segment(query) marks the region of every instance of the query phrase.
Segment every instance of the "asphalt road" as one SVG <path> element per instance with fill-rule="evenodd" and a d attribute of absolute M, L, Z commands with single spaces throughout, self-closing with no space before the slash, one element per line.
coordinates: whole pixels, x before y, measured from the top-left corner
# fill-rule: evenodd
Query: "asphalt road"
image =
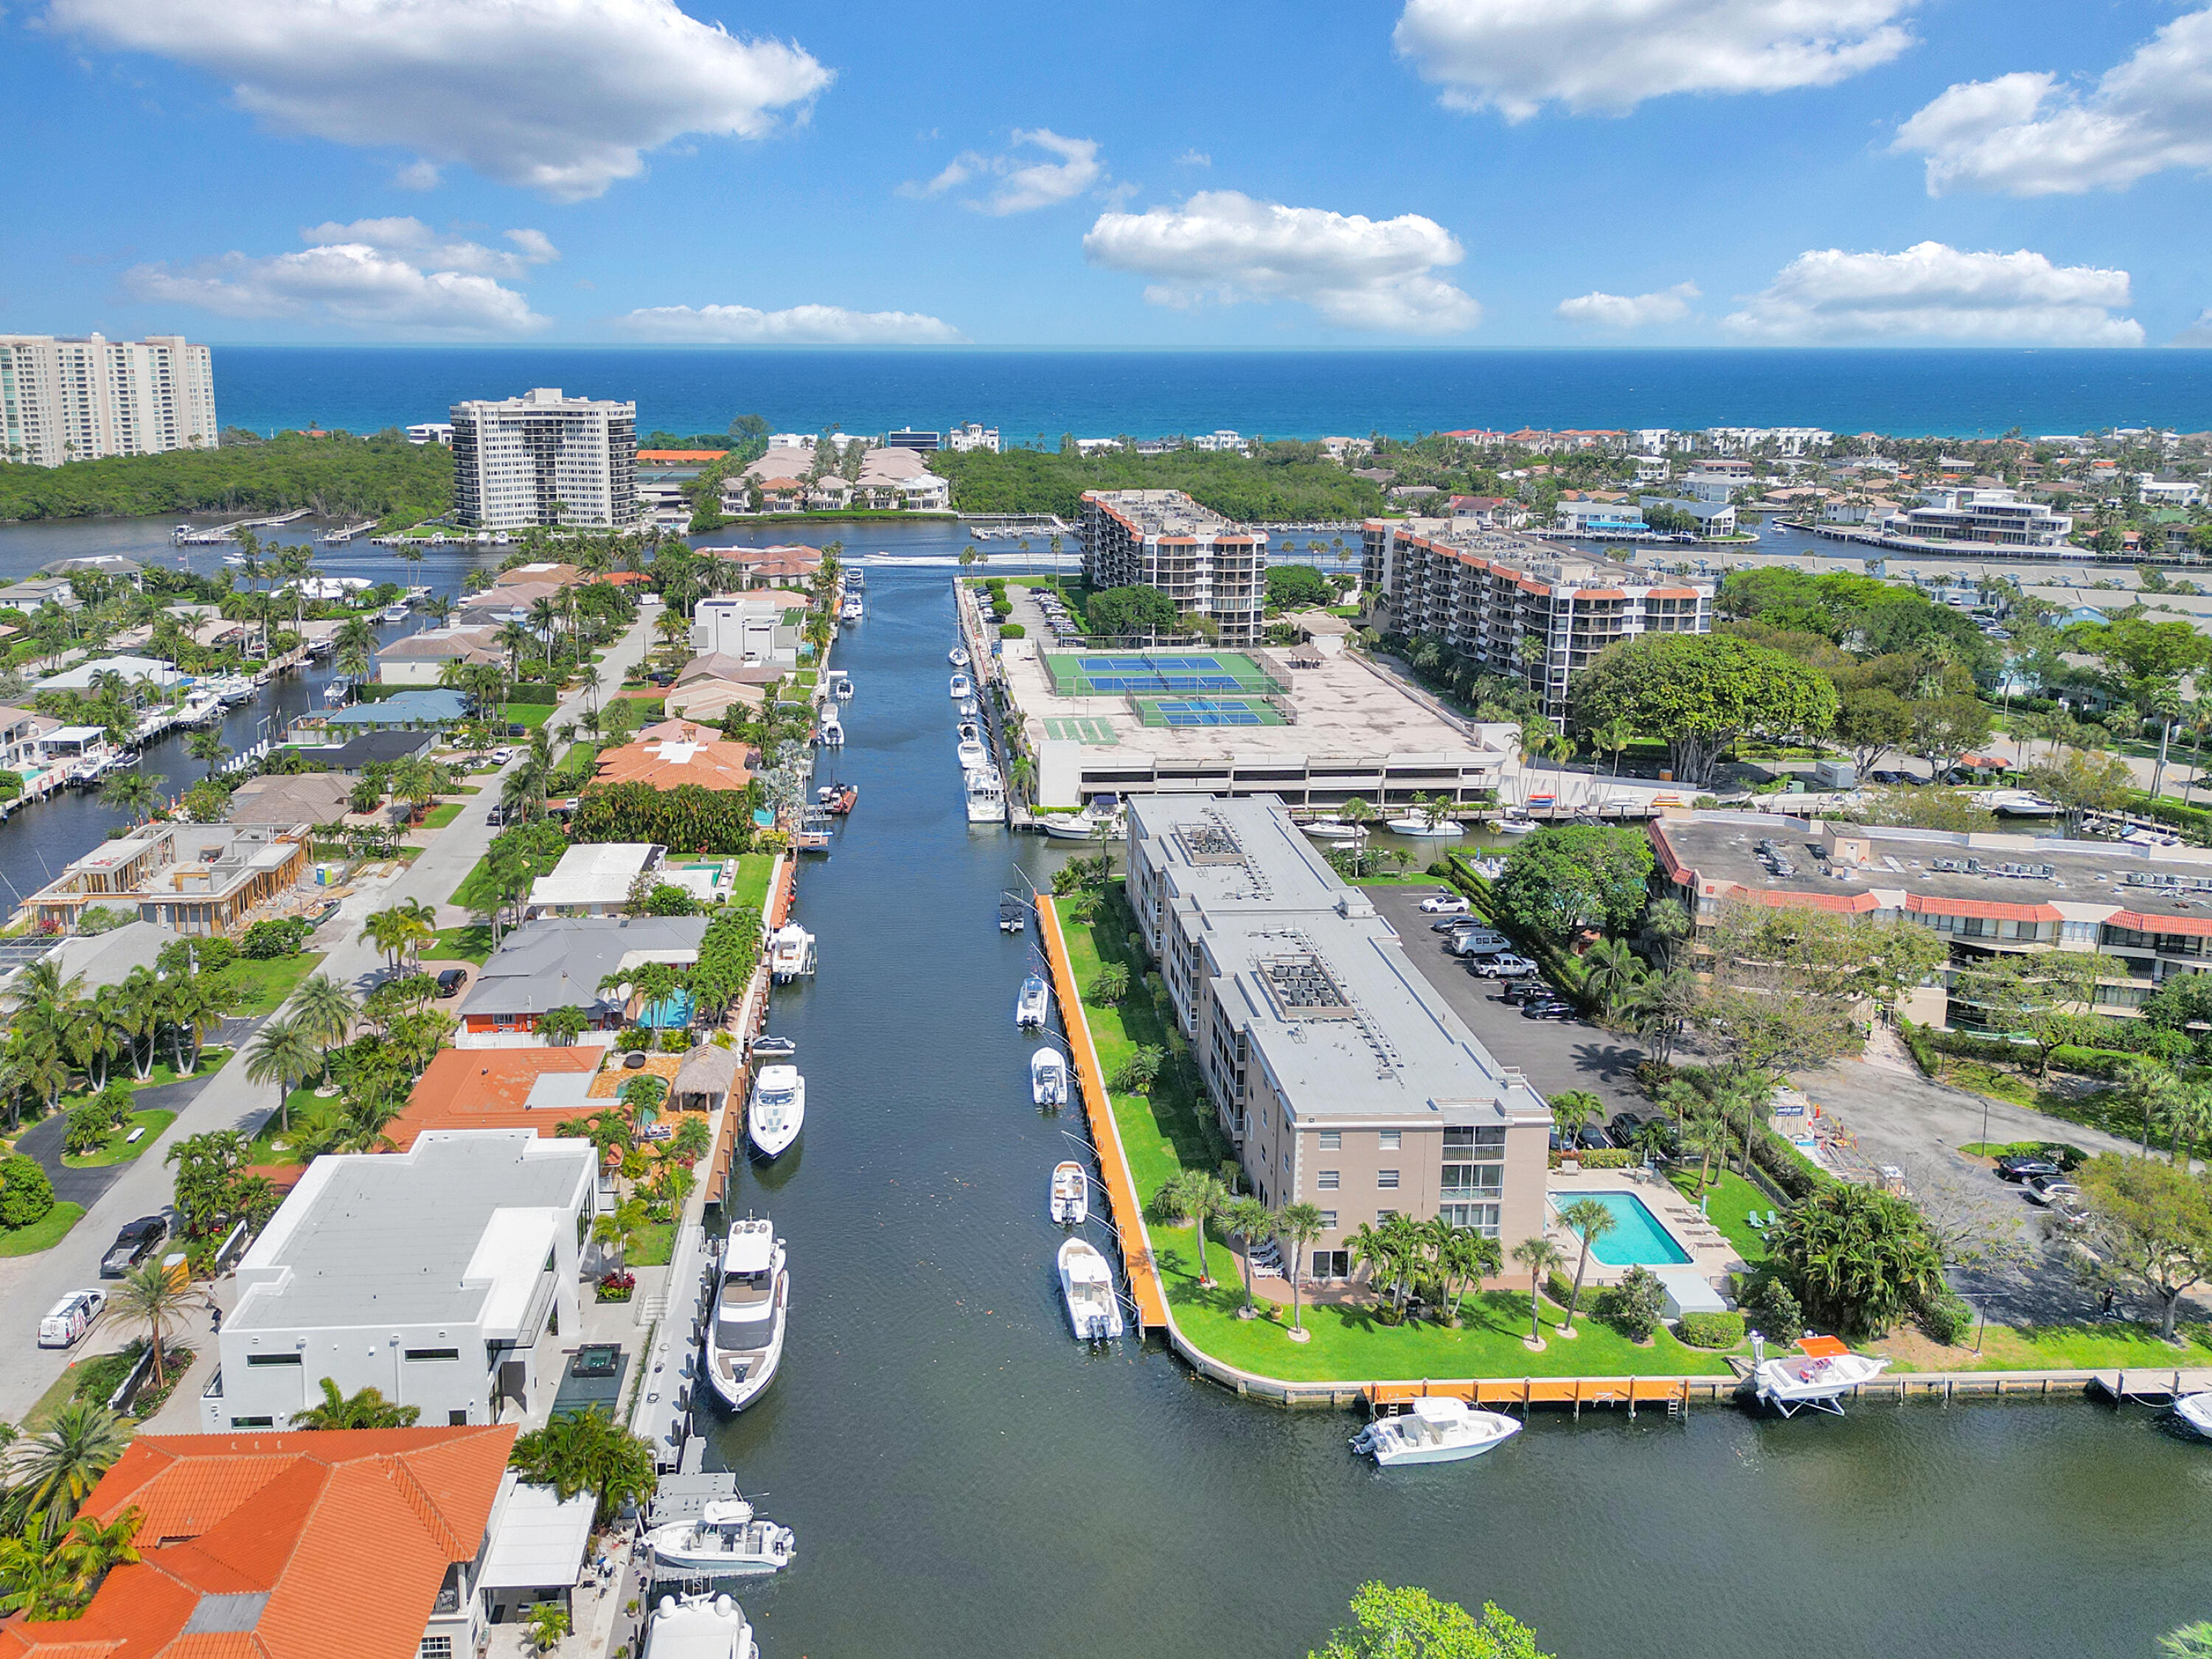
<path fill-rule="evenodd" d="M 0 1420 L 16 1423 L 72 1359 L 83 1353 L 111 1351 L 136 1334 L 106 1321 L 73 1351 L 41 1350 L 35 1346 L 37 1325 L 46 1310 L 70 1290 L 98 1284 L 98 1262 L 124 1222 L 166 1206 L 173 1195 L 173 1173 L 162 1162 L 168 1145 L 186 1136 L 226 1127 L 252 1131 L 276 1105 L 270 1089 L 248 1083 L 242 1066 L 233 1062 L 210 1078 L 153 1147 L 123 1169 L 61 1243 L 39 1255 L 0 1260 L 0 1354 L 14 1356 L 0 1370 Z M 411 898 L 441 905 L 484 853 L 495 831 L 483 821 L 506 772 L 481 775 L 483 793 L 463 798 L 468 807 L 395 877 L 356 889 L 310 943 L 327 953 L 319 970 L 361 994 L 369 988 L 384 964 L 380 953 L 358 938 L 365 916 Z M 659 607 L 647 606 L 636 626 L 609 649 L 601 667 L 603 692 L 610 692 L 644 656 Z M 547 725 L 576 718 L 586 703 L 580 692 L 563 700 Z"/>

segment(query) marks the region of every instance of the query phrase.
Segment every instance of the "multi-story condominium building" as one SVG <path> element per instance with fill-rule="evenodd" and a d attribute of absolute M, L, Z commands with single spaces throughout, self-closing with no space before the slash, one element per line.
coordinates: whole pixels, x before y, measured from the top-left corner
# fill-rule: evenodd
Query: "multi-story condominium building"
<path fill-rule="evenodd" d="M 1732 902 L 1815 908 L 1852 915 L 1911 921 L 1940 933 L 1950 945 L 1954 969 L 1996 956 L 2060 951 L 2097 953 L 2109 963 L 2094 998 L 2094 1012 L 2128 1017 L 2168 977 L 2212 968 L 2212 849 L 2074 842 L 1996 833 L 1953 833 L 1739 813 L 1671 813 L 1650 827 L 1662 878 L 1691 909 L 1702 932 Z M 1902 1012 L 1919 1024 L 1975 1029 L 1984 1023 L 1972 1001 L 1971 977 L 1947 972 L 1940 982 L 1908 994 Z"/>
<path fill-rule="evenodd" d="M 496 1422 L 503 1399 L 542 1413 L 562 1370 L 556 1350 L 550 1376 L 539 1372 L 538 1340 L 552 1319 L 564 1335 L 577 1330 L 580 1245 L 598 1204 L 597 1149 L 581 1139 L 542 1139 L 530 1128 L 428 1132 L 403 1152 L 325 1156 L 313 1162 L 236 1267 L 237 1299 L 217 1338 L 221 1365 L 200 1401 L 204 1431 L 287 1427 L 295 1415 L 320 1400 L 319 1379 L 331 1376 L 346 1395 L 373 1386 L 395 1404 L 417 1407 L 426 1425 Z"/>
<path fill-rule="evenodd" d="M 1891 517 L 1886 527 L 1888 535 L 1912 539 L 2025 547 L 2062 546 L 2072 534 L 2073 519 L 2039 503 L 2021 501 L 2014 490 L 2004 489 L 1942 489 L 1925 492 L 1922 502 Z"/>
<path fill-rule="evenodd" d="M 1085 491 L 1082 501 L 1085 576 L 1092 590 L 1143 584 L 1161 591 L 1186 615 L 1208 617 L 1218 626 L 1221 644 L 1235 646 L 1258 644 L 1262 636 L 1267 552 L 1267 534 L 1239 526 L 1177 490 Z"/>
<path fill-rule="evenodd" d="M 51 466 L 70 461 L 216 446 L 218 435 L 210 350 L 178 337 L 149 337 L 139 342 L 110 341 L 97 334 L 80 338 L 0 334 L 0 459 Z"/>
<path fill-rule="evenodd" d="M 451 408 L 457 518 L 462 525 L 487 529 L 509 529 L 537 526 L 627 526 L 637 520 L 635 404 L 564 397 L 558 388 L 536 388 L 520 398 L 459 403 Z"/>
<path fill-rule="evenodd" d="M 1492 674 L 1519 680 L 1541 696 L 1549 719 L 1564 720 L 1569 683 L 1607 645 L 1645 633 L 1711 631 L 1715 587 L 1711 578 L 1681 578 L 1599 560 L 1502 532 L 1455 530 L 1448 520 L 1372 520 L 1363 526 L 1364 591 L 1373 597 L 1376 619 L 1387 631 L 1406 636 L 1434 635 Z"/>
<path fill-rule="evenodd" d="M 1324 1227 L 1310 1259 L 1316 1277 L 1350 1278 L 1349 1240 L 1359 1227 L 1399 1216 L 1448 1222 L 1498 1239 L 1505 1249 L 1544 1229 L 1551 1114 L 1519 1070 L 1500 1065 L 1431 985 L 1364 893 L 1344 884 L 1273 799 L 1161 795 L 1131 799 L 1127 895 L 1218 1118 L 1257 1196 L 1272 1206 L 1309 1201 L 1321 1211 Z"/>

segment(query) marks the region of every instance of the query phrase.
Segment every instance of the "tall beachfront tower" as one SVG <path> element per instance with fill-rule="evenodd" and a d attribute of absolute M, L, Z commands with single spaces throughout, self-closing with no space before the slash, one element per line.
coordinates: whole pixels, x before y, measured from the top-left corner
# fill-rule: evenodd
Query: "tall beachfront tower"
<path fill-rule="evenodd" d="M 501 529 L 561 526 L 622 528 L 637 521 L 635 404 L 565 397 L 558 388 L 537 388 L 519 398 L 459 403 L 451 407 L 457 520 L 473 528 Z"/>
<path fill-rule="evenodd" d="M 139 342 L 112 341 L 95 334 L 82 337 L 0 334 L 0 459 L 49 466 L 80 460 L 216 446 L 218 435 L 210 349 L 175 336 L 149 337 Z"/>
<path fill-rule="evenodd" d="M 1235 523 L 1179 490 L 1085 491 L 1082 499 L 1085 578 L 1093 590 L 1133 585 L 1151 586 L 1167 595 L 1182 614 L 1212 617 L 1224 646 L 1254 646 L 1262 640 L 1268 540 L 1267 534 Z"/>

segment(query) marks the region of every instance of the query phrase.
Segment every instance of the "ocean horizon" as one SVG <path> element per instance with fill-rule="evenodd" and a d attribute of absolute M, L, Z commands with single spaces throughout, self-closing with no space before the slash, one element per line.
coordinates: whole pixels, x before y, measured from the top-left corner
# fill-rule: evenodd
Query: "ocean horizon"
<path fill-rule="evenodd" d="M 1950 437 L 2069 434 L 2121 426 L 2212 429 L 2212 351 L 1970 348 L 1517 351 L 1000 349 L 788 349 L 605 346 L 213 345 L 219 420 L 259 433 L 313 426 L 362 432 L 445 418 L 456 400 L 513 396 L 536 386 L 638 403 L 640 432 L 720 433 L 739 414 L 762 414 L 775 429 L 878 432 L 907 426 L 939 430 L 968 420 L 998 428 L 1008 444 L 1126 434 L 1141 437 L 1232 429 L 1249 437 L 1395 436 L 1467 428 L 1816 427 L 1843 434 Z"/>

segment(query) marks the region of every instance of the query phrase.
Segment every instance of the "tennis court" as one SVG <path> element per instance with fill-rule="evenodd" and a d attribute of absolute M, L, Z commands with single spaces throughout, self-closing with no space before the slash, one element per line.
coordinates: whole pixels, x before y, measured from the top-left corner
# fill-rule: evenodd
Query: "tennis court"
<path fill-rule="evenodd" d="M 1044 664 L 1055 695 L 1071 697 L 1132 695 L 1159 696 L 1188 693 L 1247 691 L 1263 695 L 1281 690 L 1252 658 L 1239 652 L 1197 653 L 1044 653 Z"/>
<path fill-rule="evenodd" d="M 1133 698 L 1143 725 L 1174 728 L 1273 726 L 1285 724 L 1279 713 L 1265 703 L 1238 698 Z"/>

